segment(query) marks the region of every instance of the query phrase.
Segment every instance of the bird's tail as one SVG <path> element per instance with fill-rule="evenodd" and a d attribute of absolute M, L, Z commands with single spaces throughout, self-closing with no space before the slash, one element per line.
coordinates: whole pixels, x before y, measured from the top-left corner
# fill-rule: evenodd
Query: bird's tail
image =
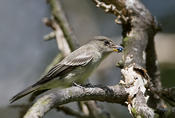
<path fill-rule="evenodd" d="M 31 86 L 27 88 L 20 92 L 10 99 L 10 103 L 12 103 L 26 95 L 27 95 L 37 90 L 39 86 Z"/>

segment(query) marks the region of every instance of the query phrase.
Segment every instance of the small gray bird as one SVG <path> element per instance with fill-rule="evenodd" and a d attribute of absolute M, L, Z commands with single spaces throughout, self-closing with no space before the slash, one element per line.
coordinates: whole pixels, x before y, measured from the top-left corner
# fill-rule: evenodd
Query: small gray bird
<path fill-rule="evenodd" d="M 100 62 L 112 52 L 114 51 L 118 52 L 122 52 L 123 48 L 122 47 L 117 45 L 111 40 L 106 37 L 102 36 L 96 36 L 95 38 L 88 43 L 82 46 L 76 50 L 71 53 L 60 62 L 50 69 L 50 71 L 39 80 L 39 81 L 25 89 L 13 97 L 10 101 L 11 103 L 17 100 L 30 93 L 42 90 L 46 90 L 58 87 L 65 88 L 63 87 L 68 87 L 72 85 L 72 83 L 83 83 L 89 76 L 92 72 L 100 63 Z"/>

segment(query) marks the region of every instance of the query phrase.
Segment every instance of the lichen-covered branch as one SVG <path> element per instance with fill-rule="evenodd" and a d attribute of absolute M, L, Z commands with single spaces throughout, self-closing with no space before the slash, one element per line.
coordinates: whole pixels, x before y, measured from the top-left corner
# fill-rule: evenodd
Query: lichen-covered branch
<path fill-rule="evenodd" d="M 121 70 L 124 79 L 125 80 L 120 82 L 127 87 L 125 89 L 129 94 L 128 105 L 128 109 L 133 116 L 135 117 L 152 118 L 154 117 L 154 110 L 148 106 L 147 102 L 149 97 L 151 97 L 147 94 L 146 90 L 146 87 L 145 87 L 148 83 L 148 79 L 149 79 L 144 71 L 145 70 L 141 67 L 135 64 L 132 64 L 128 66 Z"/>
<path fill-rule="evenodd" d="M 59 90 L 57 89 L 51 90 L 45 95 L 37 100 L 34 104 L 28 111 L 24 117 L 25 118 L 39 118 L 43 117 L 45 113 L 46 113 L 53 108 L 59 105 L 62 105 L 71 102 L 76 101 L 95 100 L 108 102 L 124 104 L 128 97 L 128 95 L 122 85 L 115 85 L 117 86 L 103 87 L 99 86 L 93 87 L 72 87 L 64 89 Z"/>
<path fill-rule="evenodd" d="M 125 90 L 129 93 L 128 106 L 128 108 L 131 114 L 135 117 L 139 116 L 140 117 L 152 118 L 155 116 L 154 111 L 149 105 L 148 102 L 148 98 L 152 97 L 147 93 L 146 85 L 147 87 L 148 82 L 152 82 L 154 86 L 155 85 L 159 85 L 155 87 L 161 88 L 161 84 L 158 75 L 159 77 L 159 72 L 156 61 L 156 55 L 154 45 L 154 36 L 158 29 L 158 27 L 157 23 L 150 13 L 140 1 L 141 0 L 93 0 L 97 5 L 97 7 L 100 7 L 113 14 L 117 16 L 117 22 L 119 19 L 121 26 L 122 24 L 123 32 L 122 31 L 123 39 L 123 44 L 125 49 L 124 52 L 123 61 L 122 65 L 123 69 L 121 70 L 124 80 L 120 82 L 126 86 Z M 148 77 L 144 76 L 145 74 L 150 76 Z M 152 96 L 153 100 L 155 99 Z M 116 11 L 118 11 L 117 13 L 116 15 Z M 156 107 L 151 106 L 154 108 Z M 150 79 L 151 76 L 151 81 Z"/>

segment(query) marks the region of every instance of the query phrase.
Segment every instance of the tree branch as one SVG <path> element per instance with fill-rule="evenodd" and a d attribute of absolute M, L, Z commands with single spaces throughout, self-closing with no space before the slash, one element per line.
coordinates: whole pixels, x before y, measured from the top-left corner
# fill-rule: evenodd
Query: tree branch
<path fill-rule="evenodd" d="M 128 97 L 128 95 L 122 85 L 115 85 L 117 86 L 101 87 L 102 86 L 96 87 L 72 87 L 60 90 L 57 89 L 51 90 L 45 95 L 37 100 L 34 105 L 30 108 L 24 117 L 25 118 L 39 118 L 43 117 L 45 113 L 52 109 L 54 107 L 65 104 L 71 102 L 76 101 L 95 100 L 106 102 L 117 103 L 124 104 Z"/>
<path fill-rule="evenodd" d="M 60 50 L 64 57 L 71 53 L 71 49 L 70 46 L 67 41 L 65 37 L 64 38 L 64 34 L 59 24 L 57 24 L 57 23 L 54 19 L 50 19 L 46 18 L 42 21 L 48 26 L 50 26 L 54 31 L 55 29 L 55 34 L 58 47 L 59 51 Z"/>
<path fill-rule="evenodd" d="M 61 53 L 58 54 L 48 66 L 45 71 L 44 74 L 48 72 L 51 68 L 69 53 L 74 50 L 76 46 L 71 43 L 76 41 L 76 38 L 72 31 L 66 18 L 58 0 L 47 0 L 47 3 L 50 5 L 52 14 L 52 18 L 51 20 L 45 19 L 43 21 L 47 26 L 51 27 L 54 31 L 45 36 L 44 40 L 45 39 L 47 40 L 49 39 L 56 38 L 58 45 L 58 49 L 60 49 Z M 67 48 L 66 49 L 63 47 L 65 44 Z M 60 44 L 61 46 L 59 46 Z M 68 48 L 68 52 L 67 50 Z M 65 52 L 67 53 L 64 53 Z"/>
<path fill-rule="evenodd" d="M 85 103 L 88 108 L 89 112 L 89 118 L 110 118 L 110 114 L 107 112 L 103 110 L 102 109 L 100 106 L 99 107 L 95 101 L 88 101 L 86 102 Z"/>
<path fill-rule="evenodd" d="M 147 93 L 146 87 L 148 83 L 151 76 L 151 82 L 156 85 L 159 85 L 156 87 L 161 88 L 161 84 L 158 75 L 159 77 L 159 71 L 157 67 L 156 58 L 156 56 L 154 44 L 154 36 L 158 29 L 158 27 L 157 23 L 150 13 L 140 1 L 141 0 L 93 0 L 97 5 L 97 7 L 101 7 L 101 8 L 105 9 L 106 12 L 109 12 L 117 16 L 116 20 L 120 20 L 120 24 L 122 25 L 123 31 L 122 35 L 123 35 L 124 54 L 122 66 L 124 67 L 121 71 L 124 79 L 125 80 L 120 82 L 126 86 L 125 90 L 129 93 L 128 106 L 128 108 L 131 114 L 135 117 L 139 116 L 141 117 L 152 118 L 155 116 L 154 111 L 147 103 L 150 96 Z M 147 72 L 145 68 L 149 70 Z M 149 75 L 150 76 L 146 76 L 144 75 Z M 154 100 L 156 99 L 152 97 Z"/>
<path fill-rule="evenodd" d="M 64 14 L 64 12 L 61 8 L 61 6 L 58 0 L 47 0 L 47 1 L 51 8 L 51 11 L 52 15 L 56 21 L 59 25 L 63 33 L 66 40 L 67 40 L 68 44 L 70 47 L 70 48 L 72 52 L 75 48 L 75 44 L 74 46 L 72 42 L 74 41 L 75 43 L 76 39 L 76 38 L 72 31 L 66 18 Z"/>

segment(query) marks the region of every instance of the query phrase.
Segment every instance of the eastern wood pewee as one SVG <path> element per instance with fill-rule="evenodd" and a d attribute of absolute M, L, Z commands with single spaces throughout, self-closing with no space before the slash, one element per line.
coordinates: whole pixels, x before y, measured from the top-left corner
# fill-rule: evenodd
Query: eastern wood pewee
<path fill-rule="evenodd" d="M 14 96 L 10 101 L 11 103 L 30 93 L 35 92 L 41 90 L 45 90 L 60 87 L 62 88 L 71 86 L 73 82 L 78 83 L 83 83 L 89 76 L 92 72 L 100 63 L 104 58 L 112 52 L 114 51 L 119 52 L 120 52 L 124 49 L 122 47 L 117 45 L 111 40 L 106 37 L 102 36 L 96 36 L 95 38 L 88 43 L 82 46 L 76 50 L 71 53 L 60 62 L 50 69 L 50 71 L 45 75 L 37 82 L 31 86 L 25 89 L 21 92 Z"/>

